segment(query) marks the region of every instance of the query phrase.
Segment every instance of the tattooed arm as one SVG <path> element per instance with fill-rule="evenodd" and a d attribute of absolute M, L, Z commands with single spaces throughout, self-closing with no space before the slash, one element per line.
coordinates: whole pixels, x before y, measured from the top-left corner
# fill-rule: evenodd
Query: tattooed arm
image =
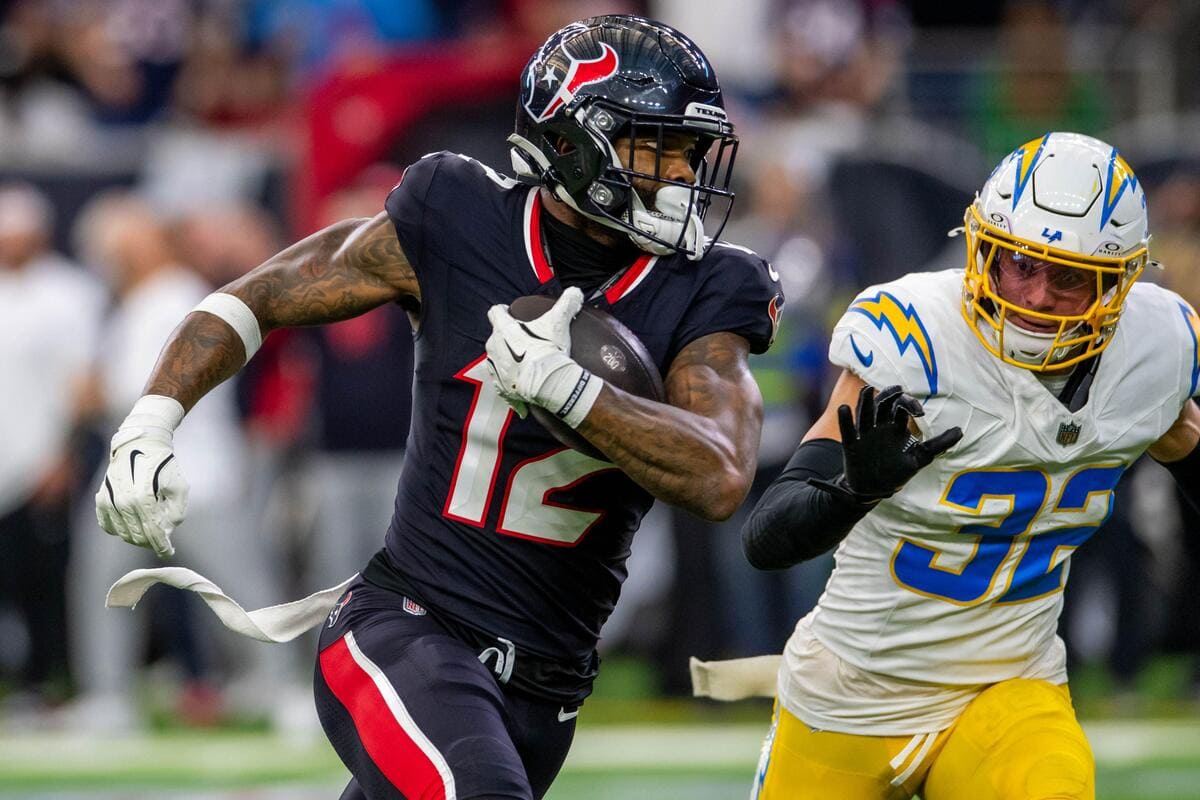
<path fill-rule="evenodd" d="M 604 451 L 615 464 L 656 498 L 678 505 L 706 519 L 719 520 L 730 517 L 743 501 L 754 476 L 762 419 L 762 398 L 747 365 L 749 344 L 743 337 L 730 333 L 716 333 L 699 338 L 681 350 L 668 369 L 666 379 L 667 405 L 646 400 L 606 384 L 599 398 L 577 430 Z"/>
<path fill-rule="evenodd" d="M 235 306 L 229 318 L 204 311 L 190 313 L 173 332 L 154 369 L 144 393 L 114 435 L 110 447 L 110 462 L 96 496 L 97 519 L 103 530 L 135 545 L 150 548 L 162 558 L 175 553 L 170 534 L 185 520 L 188 486 L 173 450 L 173 433 L 185 414 L 207 392 L 237 372 L 246 360 L 247 348 L 261 335 L 279 327 L 325 323 L 349 318 L 390 301 L 411 298 L 419 303 L 419 286 L 386 214 L 367 220 L 348 220 L 331 226 L 287 248 L 251 272 L 223 288 L 222 293 L 238 298 L 220 301 Z"/>
<path fill-rule="evenodd" d="M 220 290 L 240 298 L 256 316 L 263 336 L 275 328 L 326 323 L 357 316 L 375 307 L 407 297 L 420 301 L 418 283 L 385 212 L 373 218 L 341 221 L 293 245 Z M 237 372 L 246 360 L 242 340 L 226 322 L 202 311 L 188 315 L 168 340 L 143 393 L 173 397 L 188 411 L 208 391 Z"/>

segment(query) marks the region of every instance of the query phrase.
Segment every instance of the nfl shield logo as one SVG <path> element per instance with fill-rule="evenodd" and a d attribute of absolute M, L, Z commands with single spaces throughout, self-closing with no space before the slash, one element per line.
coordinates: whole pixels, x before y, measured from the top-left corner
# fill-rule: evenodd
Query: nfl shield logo
<path fill-rule="evenodd" d="M 1060 423 L 1057 435 L 1056 440 L 1061 446 L 1067 446 L 1076 443 L 1079 437 L 1081 426 L 1073 422 Z"/>
<path fill-rule="evenodd" d="M 427 613 L 424 607 L 407 597 L 403 597 L 403 607 L 404 611 L 411 615 L 418 616 L 422 616 Z"/>

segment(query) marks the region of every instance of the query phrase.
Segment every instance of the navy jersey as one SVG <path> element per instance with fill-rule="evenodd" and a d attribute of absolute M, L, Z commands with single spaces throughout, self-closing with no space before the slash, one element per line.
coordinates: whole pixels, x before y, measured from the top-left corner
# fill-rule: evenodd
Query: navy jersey
<path fill-rule="evenodd" d="M 524 650 L 544 658 L 576 663 L 590 658 L 625 577 L 631 539 L 653 498 L 612 465 L 563 447 L 532 418 L 518 419 L 494 390 L 484 363 L 485 342 L 491 332 L 486 310 L 528 294 L 560 295 L 562 288 L 545 255 L 539 230 L 539 189 L 512 180 L 465 156 L 439 152 L 412 164 L 385 204 L 420 284 L 422 303 L 416 350 L 412 429 L 386 548 L 406 590 L 432 609 L 478 631 L 510 640 Z M 755 353 L 767 349 L 783 298 L 770 266 L 748 250 L 718 243 L 699 263 L 679 255 L 639 258 L 605 291 L 588 302 L 613 314 L 640 337 L 664 373 L 680 349 L 705 334 L 727 330 L 745 336 Z"/>

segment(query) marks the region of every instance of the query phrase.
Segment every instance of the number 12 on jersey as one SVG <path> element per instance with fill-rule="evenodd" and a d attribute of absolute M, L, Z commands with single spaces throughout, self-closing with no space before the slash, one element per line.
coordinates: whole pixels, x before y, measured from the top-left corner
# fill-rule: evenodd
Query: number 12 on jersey
<path fill-rule="evenodd" d="M 1062 590 L 1062 573 L 1068 554 L 1088 539 L 1107 519 L 1113 507 L 1113 492 L 1127 465 L 1119 464 L 1084 467 L 1070 476 L 1049 513 L 1062 514 L 1085 514 L 1093 495 L 1102 496 L 1106 505 L 1103 517 L 1099 522 L 1062 527 L 1035 534 L 1029 532 L 1047 503 L 1051 480 L 1041 469 L 1010 469 L 976 470 L 959 473 L 952 478 L 939 503 L 975 515 L 982 515 L 985 500 L 1009 501 L 1009 511 L 998 523 L 963 525 L 958 534 L 975 536 L 975 550 L 960 567 L 942 566 L 937 563 L 942 553 L 936 548 L 904 538 L 892 556 L 892 572 L 898 583 L 914 592 L 959 605 L 974 605 L 994 595 L 993 590 L 1016 547 L 1025 546 L 1014 566 L 1007 571 L 1007 585 L 995 603 L 1025 602 Z"/>
<path fill-rule="evenodd" d="M 560 449 L 524 460 L 512 469 L 504 489 L 497 532 L 559 546 L 574 546 L 602 516 L 602 511 L 577 508 L 550 501 L 549 496 L 556 491 L 568 488 L 600 472 L 615 469 L 614 465 L 570 449 Z M 500 474 L 504 437 L 512 417 L 512 409 L 491 387 L 483 355 L 456 374 L 455 378 L 474 385 L 474 397 L 463 428 L 463 438 L 443 511 L 444 516 L 477 527 L 483 527 Z"/>

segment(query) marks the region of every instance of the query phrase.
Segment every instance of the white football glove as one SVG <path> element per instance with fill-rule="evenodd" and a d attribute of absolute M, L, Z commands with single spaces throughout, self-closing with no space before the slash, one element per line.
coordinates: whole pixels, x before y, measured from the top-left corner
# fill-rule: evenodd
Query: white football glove
<path fill-rule="evenodd" d="M 487 312 L 494 329 L 486 344 L 487 361 L 497 391 L 522 418 L 527 414 L 526 404 L 530 403 L 546 408 L 574 428 L 586 417 L 602 388 L 603 380 L 584 369 L 570 357 L 570 323 L 583 305 L 582 292 L 576 287 L 569 287 L 550 309 L 535 320 L 524 322 L 514 319 L 504 305 L 495 305 Z"/>
<path fill-rule="evenodd" d="M 149 395 L 140 399 L 111 440 L 110 461 L 103 481 L 96 495 L 97 520 L 103 530 L 134 545 L 151 549 L 160 557 L 169 557 L 175 552 L 169 536 L 182 522 L 187 511 L 188 487 L 173 451 L 173 431 L 183 417 L 183 408 L 177 401 L 161 396 Z"/>

